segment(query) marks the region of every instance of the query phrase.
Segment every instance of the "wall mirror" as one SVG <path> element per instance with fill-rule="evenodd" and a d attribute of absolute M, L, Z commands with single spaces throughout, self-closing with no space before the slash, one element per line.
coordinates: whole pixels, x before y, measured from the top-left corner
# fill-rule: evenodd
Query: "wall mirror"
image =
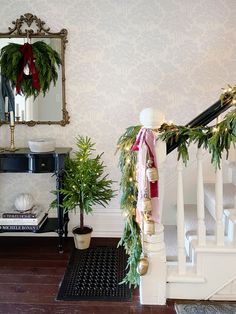
<path fill-rule="evenodd" d="M 57 67 L 58 78 L 55 84 L 51 83 L 49 91 L 43 97 L 43 93 L 40 92 L 39 96 L 35 98 L 32 96 L 26 98 L 22 93 L 17 95 L 14 88 L 13 93 L 15 102 L 14 107 L 14 118 L 17 123 L 32 126 L 39 124 L 57 124 L 64 126 L 69 123 L 69 116 L 66 106 L 65 83 L 65 51 L 67 40 L 67 29 L 62 29 L 56 33 L 51 32 L 49 27 L 46 26 L 45 22 L 38 18 L 37 16 L 30 13 L 26 13 L 16 20 L 12 22 L 12 25 L 8 28 L 8 32 L 4 33 L 0 33 L 0 50 L 2 48 L 10 43 L 17 43 L 23 46 L 27 41 L 31 44 L 37 41 L 42 41 L 51 46 L 54 50 L 58 52 L 61 59 L 61 65 Z M 4 99 L 4 105 L 0 103 L 0 113 L 1 115 L 1 110 L 5 112 L 0 117 L 0 125 L 10 122 L 7 115 L 6 102 L 9 99 Z"/>

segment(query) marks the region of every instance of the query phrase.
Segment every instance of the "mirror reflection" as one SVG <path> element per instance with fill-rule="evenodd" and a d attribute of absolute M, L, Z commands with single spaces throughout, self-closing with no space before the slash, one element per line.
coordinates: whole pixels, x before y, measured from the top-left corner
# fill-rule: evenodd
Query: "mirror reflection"
<path fill-rule="evenodd" d="M 20 122 L 29 121 L 58 121 L 62 119 L 62 101 L 62 80 L 61 67 L 58 67 L 57 70 L 58 75 L 58 79 L 55 86 L 52 83 L 49 90 L 45 96 L 41 93 L 35 100 L 33 96 L 27 98 L 19 94 L 17 96 L 14 89 L 15 103 L 15 108 L 12 109 L 15 113 L 15 120 Z M 39 38 L 48 44 L 61 55 L 61 40 L 58 38 Z M 0 49 L 9 44 L 10 43 L 17 43 L 22 45 L 26 42 L 26 38 L 0 38 Z M 9 100 L 6 96 L 5 103 L 0 103 L 0 119 L 4 122 L 6 117 L 5 113 L 9 112 L 8 104 Z M 39 40 L 38 38 L 31 38 L 31 44 Z"/>
<path fill-rule="evenodd" d="M 58 77 L 55 83 L 51 82 L 49 89 L 44 96 L 42 90 L 36 98 L 33 96 L 25 97 L 23 93 L 17 94 L 15 89 L 10 88 L 12 92 L 7 97 L 5 92 L 1 94 L 5 96 L 0 98 L 0 124 L 9 123 L 10 117 L 9 111 L 13 111 L 15 121 L 21 124 L 26 124 L 33 127 L 36 124 L 59 124 L 63 126 L 69 123 L 69 116 L 66 109 L 65 90 L 65 71 L 64 52 L 66 43 L 67 31 L 64 29 L 57 33 L 50 32 L 50 28 L 46 27 L 44 22 L 42 21 L 36 16 L 30 13 L 26 13 L 12 23 L 14 26 L 9 28 L 9 33 L 0 33 L 0 50 L 12 43 L 22 45 L 28 43 L 33 45 L 35 43 L 40 41 L 46 44 L 59 54 L 62 65 L 56 65 L 56 70 Z M 5 78 L 0 74 L 0 86 L 2 92 L 5 79 Z M 25 65 L 24 70 L 24 75 L 26 74 L 27 68 Z M 11 88 L 11 83 L 7 85 Z M 8 64 L 7 62 L 3 64 Z"/>

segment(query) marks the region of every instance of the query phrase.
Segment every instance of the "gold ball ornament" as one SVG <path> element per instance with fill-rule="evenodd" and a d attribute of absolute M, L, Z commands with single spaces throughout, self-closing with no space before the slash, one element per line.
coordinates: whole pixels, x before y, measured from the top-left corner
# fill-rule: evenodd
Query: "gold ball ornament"
<path fill-rule="evenodd" d="M 149 265 L 149 262 L 147 256 L 145 256 L 142 254 L 137 266 L 137 270 L 136 268 L 138 274 L 141 276 L 145 275 L 147 273 Z"/>

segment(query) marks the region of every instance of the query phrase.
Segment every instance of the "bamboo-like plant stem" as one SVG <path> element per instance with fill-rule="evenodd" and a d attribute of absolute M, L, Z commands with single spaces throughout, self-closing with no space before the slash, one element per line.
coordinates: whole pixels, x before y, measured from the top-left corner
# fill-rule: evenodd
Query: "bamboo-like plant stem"
<path fill-rule="evenodd" d="M 82 211 L 80 208 L 80 229 L 83 230 L 84 228 L 84 216 Z"/>

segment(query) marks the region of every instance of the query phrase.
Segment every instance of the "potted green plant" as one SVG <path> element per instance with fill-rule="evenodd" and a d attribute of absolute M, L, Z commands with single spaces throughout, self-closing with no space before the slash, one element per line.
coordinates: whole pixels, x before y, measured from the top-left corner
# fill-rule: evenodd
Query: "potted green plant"
<path fill-rule="evenodd" d="M 102 158 L 103 153 L 99 155 L 93 156 L 94 148 L 95 145 L 89 137 L 78 136 L 77 141 L 77 150 L 72 158 L 67 158 L 65 162 L 65 170 L 63 183 L 63 187 L 60 191 L 63 196 L 63 203 L 64 211 L 67 212 L 73 210 L 79 209 L 80 222 L 79 226 L 75 227 L 73 231 L 76 249 L 85 249 L 89 247 L 91 238 L 92 228 L 84 225 L 84 214 L 92 213 L 94 205 L 98 204 L 105 207 L 114 196 L 114 191 L 112 187 L 113 180 L 108 179 L 108 175 L 104 175 L 104 164 L 101 158 Z"/>

